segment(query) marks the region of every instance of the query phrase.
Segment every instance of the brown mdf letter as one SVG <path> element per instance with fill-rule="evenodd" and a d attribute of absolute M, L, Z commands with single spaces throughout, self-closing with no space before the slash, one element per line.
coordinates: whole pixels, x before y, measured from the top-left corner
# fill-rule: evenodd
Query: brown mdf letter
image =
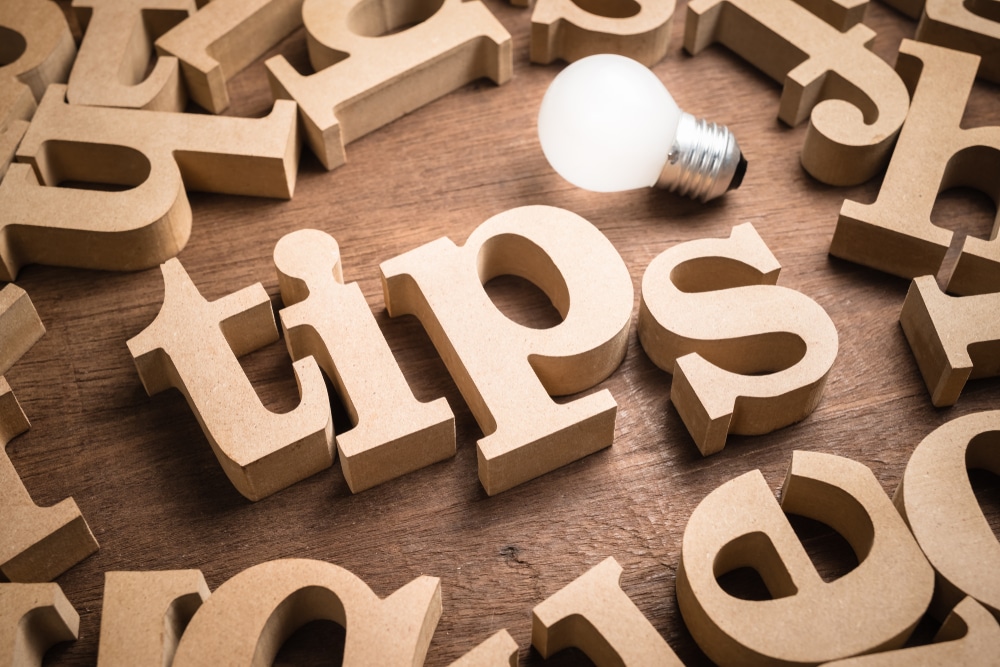
<path fill-rule="evenodd" d="M 163 305 L 154 322 L 127 343 L 144 386 L 150 396 L 173 386 L 182 392 L 230 481 L 248 499 L 257 501 L 332 465 L 333 457 L 332 417 L 326 387 L 316 361 L 308 357 L 293 363 L 301 398 L 299 406 L 285 414 L 275 414 L 264 407 L 237 359 L 279 339 L 269 298 L 259 283 L 210 303 L 204 299 L 178 260 L 173 259 L 161 266 L 165 289 Z"/>
<path fill-rule="evenodd" d="M 40 582 L 52 580 L 97 550 L 98 544 L 74 500 L 68 497 L 51 507 L 39 507 L 32 500 L 5 450 L 13 438 L 28 430 L 29 423 L 6 380 L 0 376 L 0 523 L 3 527 L 3 539 L 0 543 L 0 572 L 7 580 L 17 582 Z"/>
<path fill-rule="evenodd" d="M 487 76 L 499 85 L 512 78 L 512 38 L 481 1 L 443 0 L 436 2 L 390 2 L 305 0 L 302 10 L 310 58 L 315 74 L 303 76 L 282 55 L 269 59 L 266 64 L 274 96 L 297 101 L 309 144 L 327 170 L 346 163 L 345 145 L 474 80 Z"/>
<path fill-rule="evenodd" d="M 968 469 L 984 469 L 1000 475 L 1000 411 L 988 411 L 957 418 L 936 429 L 919 444 L 912 454 L 894 498 L 896 504 L 924 553 L 937 573 L 935 597 L 932 611 L 941 617 L 966 595 L 976 599 L 1000 619 L 1000 545 L 981 509 L 969 480 Z"/>
<path fill-rule="evenodd" d="M 750 223 L 734 227 L 729 239 L 705 239 L 679 244 L 663 252 L 650 263 L 643 277 L 639 319 L 639 339 L 646 353 L 657 366 L 674 375 L 670 398 L 703 456 L 723 450 L 728 434 L 761 435 L 804 419 L 816 408 L 839 348 L 836 327 L 821 306 L 800 292 L 775 285 L 781 267 Z"/>
<path fill-rule="evenodd" d="M 29 87 L 35 101 L 40 101 L 49 84 L 66 81 L 77 52 L 75 43 L 64 15 L 57 4 L 45 0 L 0 0 L 0 64 L 0 86 L 11 79 Z"/>
<path fill-rule="evenodd" d="M 643 0 L 625 3 L 602 3 L 596 0 L 585 1 L 569 0 L 537 0 L 531 19 L 530 60 L 535 63 L 548 64 L 558 59 L 572 62 L 587 56 L 602 53 L 614 53 L 629 57 L 651 67 L 666 56 L 676 0 Z"/>
<path fill-rule="evenodd" d="M 152 572 L 106 572 L 97 667 L 170 666 L 181 636 L 194 614 L 209 596 L 210 591 L 201 572 L 197 570 Z"/>
<path fill-rule="evenodd" d="M 230 100 L 226 86 L 229 79 L 265 53 L 286 36 L 302 25 L 302 0 L 215 0 L 156 40 L 157 51 L 161 54 L 175 57 L 179 60 L 188 92 L 195 102 L 211 112 L 219 114 L 229 106 Z"/>
<path fill-rule="evenodd" d="M 758 469 L 727 482 L 708 495 L 695 509 L 685 529 L 677 578 L 677 598 L 684 619 L 698 645 L 719 665 L 813 664 L 901 646 L 927 609 L 933 592 L 934 574 L 910 532 L 871 471 L 862 464 L 833 455 L 796 451 L 783 486 L 780 507 Z M 783 513 L 798 514 L 827 524 L 848 540 L 860 565 L 835 581 L 825 583 Z M 746 600 L 729 595 L 716 578 L 744 566 L 757 570 L 773 599 L 762 601 Z"/>
<path fill-rule="evenodd" d="M 633 292 L 629 271 L 615 249 L 596 227 L 575 213 L 547 206 L 530 206 L 505 211 L 480 225 L 461 248 L 445 237 L 381 264 L 385 303 L 391 316 L 410 314 L 418 316 L 485 435 L 478 443 L 479 477 L 488 495 L 496 494 L 613 444 L 617 405 L 607 389 L 567 403 L 555 403 L 549 395 L 566 395 L 588 390 L 609 376 L 620 365 L 626 351 Z M 513 322 L 498 310 L 483 287 L 490 279 L 503 275 L 520 276 L 542 289 L 564 320 L 548 330 L 533 329 Z"/>
<path fill-rule="evenodd" d="M 457 660 L 451 663 L 450 667 L 518 667 L 518 645 L 506 630 L 501 630 L 496 633 L 476 647 Z"/>
<path fill-rule="evenodd" d="M 65 81 L 76 54 L 76 47 L 65 19 L 58 6 L 46 0 L 0 0 L 0 63 L 6 63 L 0 69 L 0 180 L 4 176 L 35 109 L 49 83 Z"/>
<path fill-rule="evenodd" d="M 876 201 L 867 205 L 846 199 L 841 209 L 830 249 L 832 255 L 906 278 L 937 274 L 952 240 L 953 233 L 932 223 L 931 216 L 937 193 L 960 185 L 978 189 L 1000 202 L 1000 183 L 995 176 L 1000 170 L 1000 125 L 962 129 L 961 124 L 966 102 L 974 84 L 977 56 L 903 39 L 896 67 L 913 92 L 912 104 Z M 996 238 L 1000 222 L 1000 214 L 990 241 L 967 236 L 960 257 L 949 282 L 948 291 L 957 294 L 1000 292 L 1000 242 Z"/>
<path fill-rule="evenodd" d="M 177 59 L 172 57 L 160 57 L 150 73 L 146 76 L 156 37 L 182 21 L 196 11 L 195 0 L 73 0 L 73 7 L 85 33 L 68 83 L 67 98 L 71 104 L 76 104 L 178 112 L 184 110 L 187 100 Z"/>
<path fill-rule="evenodd" d="M 900 314 L 900 322 L 929 392 L 934 406 L 943 407 L 955 404 L 968 380 L 1000 375 L 1000 305 L 1000 294 L 992 294 L 962 297 L 952 297 L 942 293 L 933 276 L 923 276 L 912 281 Z"/>
<path fill-rule="evenodd" d="M 977 74 L 980 78 L 1000 84 L 1000 12 L 994 0 L 927 0 L 915 34 L 915 40 L 975 54 L 981 57 Z"/>
<path fill-rule="evenodd" d="M 347 628 L 343 658 L 343 665 L 377 665 L 381 667 L 411 667 L 422 664 L 441 612 L 440 581 L 435 577 L 420 576 L 382 601 L 365 583 L 343 568 L 320 561 L 290 559 L 268 562 L 248 569 L 222 584 L 196 613 L 182 636 L 172 667 L 215 667 L 219 665 L 270 665 L 284 641 L 299 627 L 312 620 L 331 620 Z"/>
<path fill-rule="evenodd" d="M 867 48 L 876 33 L 861 23 L 842 33 L 792 0 L 696 0 L 688 5 L 684 48 L 695 55 L 714 42 L 721 43 L 783 85 L 778 118 L 793 127 L 811 117 L 800 159 L 807 172 L 822 182 L 839 186 L 856 185 L 878 174 L 888 162 L 894 141 L 907 114 L 909 100 L 906 87 L 890 66 Z"/>
<path fill-rule="evenodd" d="M 966 597 L 953 609 L 936 635 L 932 644 L 867 655 L 829 663 L 824 667 L 938 667 L 948 665 L 960 665 L 970 667 L 990 667 L 996 665 L 998 648 L 1000 644 L 1000 624 L 990 613 L 972 598 Z"/>
<path fill-rule="evenodd" d="M 266 118 L 252 119 L 69 105 L 64 102 L 65 86 L 50 86 L 18 150 L 16 162 L 0 185 L 0 280 L 13 280 L 22 265 L 33 263 L 105 270 L 135 270 L 152 267 L 178 254 L 190 235 L 192 216 L 185 189 L 290 199 L 294 187 L 299 150 L 295 104 L 280 100 Z M 54 186 L 68 180 L 131 186 L 127 191 L 111 192 Z"/>
<path fill-rule="evenodd" d="M 5 450 L 7 444 L 29 428 L 29 423 L 6 380 L 0 375 L 0 520 L 4 533 L 0 546 L 0 574 L 9 581 L 26 582 L 50 581 L 98 549 L 98 545 L 73 499 L 68 498 L 51 507 L 40 508 L 33 502 Z M 0 290 L 0 374 L 5 373 L 46 331 L 29 299 L 21 288 L 11 284 Z"/>
<path fill-rule="evenodd" d="M 613 557 L 609 557 L 534 608 L 532 614 L 532 644 L 545 659 L 567 648 L 577 647 L 598 667 L 622 666 L 637 667 L 681 667 L 681 662 L 666 642 L 620 587 L 621 567 Z"/>
<path fill-rule="evenodd" d="M 76 640 L 79 632 L 79 615 L 57 584 L 28 584 L 0 583 L 0 663 L 12 667 L 29 667 L 40 666 L 45 652 L 56 643 Z"/>
<path fill-rule="evenodd" d="M 36 105 L 29 88 L 13 79 L 0 78 L 0 181 L 4 178 L 8 168 L 13 160 L 16 150 L 29 126 L 29 121 L 35 110 Z"/>
<path fill-rule="evenodd" d="M 45 329 L 27 293 L 17 285 L 7 284 L 0 292 L 0 375 L 7 372 L 45 333 Z"/>
<path fill-rule="evenodd" d="M 454 416 L 444 397 L 426 405 L 415 399 L 380 330 L 357 283 L 344 284 L 339 245 L 330 235 L 317 230 L 300 230 L 284 236 L 275 247 L 274 255 L 284 307 L 280 314 L 286 342 L 293 361 L 312 356 L 334 384 L 344 403 L 354 428 L 336 436 L 342 470 L 351 490 L 355 493 L 453 456 L 456 450 Z"/>

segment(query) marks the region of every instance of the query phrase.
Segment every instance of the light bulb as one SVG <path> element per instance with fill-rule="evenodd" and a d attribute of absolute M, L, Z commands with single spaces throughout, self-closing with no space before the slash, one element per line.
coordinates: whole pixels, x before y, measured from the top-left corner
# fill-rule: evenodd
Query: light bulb
<path fill-rule="evenodd" d="M 667 90 L 653 72 L 638 62 L 620 55 L 602 54 L 587 57 L 572 63 L 556 76 L 543 98 L 538 119 L 538 132 L 543 152 L 553 168 L 569 182 L 581 188 L 598 192 L 611 192 L 656 186 L 705 202 L 739 186 L 745 173 L 747 163 L 729 129 L 681 111 Z"/>

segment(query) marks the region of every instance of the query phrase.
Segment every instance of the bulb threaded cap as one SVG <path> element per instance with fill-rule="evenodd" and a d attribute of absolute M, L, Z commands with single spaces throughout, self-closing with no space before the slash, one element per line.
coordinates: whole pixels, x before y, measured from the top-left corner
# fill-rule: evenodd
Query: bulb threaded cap
<path fill-rule="evenodd" d="M 683 113 L 680 118 L 675 138 L 663 169 L 655 185 L 666 190 L 704 202 L 713 199 L 739 187 L 746 172 L 747 162 L 741 152 L 734 136 L 727 127 Z"/>

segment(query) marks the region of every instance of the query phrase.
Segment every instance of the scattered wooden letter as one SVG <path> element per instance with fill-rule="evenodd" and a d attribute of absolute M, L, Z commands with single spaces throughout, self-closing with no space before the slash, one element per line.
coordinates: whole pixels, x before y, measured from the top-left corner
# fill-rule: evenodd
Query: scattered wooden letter
<path fill-rule="evenodd" d="M 381 264 L 385 300 L 390 316 L 415 314 L 421 321 L 485 435 L 478 443 L 479 477 L 488 494 L 495 494 L 612 445 L 617 405 L 607 389 L 562 405 L 554 402 L 549 395 L 566 395 L 589 389 L 610 375 L 624 359 L 634 293 L 628 269 L 610 242 L 588 221 L 566 210 L 544 206 L 528 206 L 502 212 L 480 225 L 461 248 L 444 237 Z M 513 323 L 496 308 L 482 285 L 500 275 L 516 275 L 532 282 L 545 293 L 562 316 L 564 322 L 544 331 Z"/>
<path fill-rule="evenodd" d="M 191 231 L 191 212 L 185 189 L 290 199 L 294 187 L 299 152 L 295 103 L 279 100 L 267 118 L 249 119 L 71 105 L 64 102 L 65 86 L 52 85 L 44 98 L 19 148 L 17 159 L 30 164 L 12 164 L 0 187 L 0 280 L 13 280 L 23 264 L 33 263 L 107 270 L 135 270 L 154 266 L 176 255 L 184 246 Z M 132 186 L 128 191 L 112 192 L 53 186 L 65 181 L 81 181 Z"/>
<path fill-rule="evenodd" d="M 5 378 L 0 377 L 0 522 L 4 527 L 3 539 L 0 543 L 0 572 L 6 580 L 17 582 L 40 582 L 52 580 L 97 550 L 98 544 L 74 500 L 68 497 L 53 506 L 42 508 L 34 503 L 7 454 L 4 450 L 13 438 L 28 430 L 29 423 Z"/>
<path fill-rule="evenodd" d="M 932 644 L 915 646 L 891 651 L 866 655 L 826 664 L 824 667 L 938 667 L 945 665 L 961 665 L 965 667 L 990 667 L 996 664 L 998 647 L 1000 643 L 1000 623 L 981 605 L 967 596 L 952 610 L 936 635 Z"/>
<path fill-rule="evenodd" d="M 718 665 L 813 664 L 901 646 L 927 609 L 933 592 L 934 574 L 906 526 L 870 470 L 862 464 L 833 455 L 795 451 L 781 494 L 780 508 L 759 469 L 749 472 L 718 487 L 696 507 L 685 530 L 677 576 L 677 597 L 686 625 L 702 650 Z M 784 514 L 795 514 L 824 522 L 847 539 L 859 561 L 858 567 L 831 583 L 823 582 Z M 727 594 L 716 578 L 743 566 L 756 569 L 774 599 L 762 601 L 744 600 Z"/>
<path fill-rule="evenodd" d="M 177 59 L 172 57 L 160 57 L 150 73 L 146 76 L 156 37 L 182 21 L 196 11 L 195 0 L 73 0 L 73 7 L 84 33 L 79 52 L 70 77 L 66 93 L 69 103 L 76 104 L 179 112 L 185 109 L 187 98 Z"/>
<path fill-rule="evenodd" d="M 537 0 L 531 19 L 530 60 L 535 63 L 548 64 L 558 59 L 572 62 L 587 56 L 602 53 L 614 53 L 629 57 L 651 67 L 666 56 L 675 8 L 675 0 L 631 0 L 627 2 L 603 3 L 598 0 Z"/>
<path fill-rule="evenodd" d="M 969 480 L 967 469 L 980 468 L 1000 475 L 1000 411 L 987 411 L 964 416 L 946 423 L 927 436 L 913 451 L 893 500 L 937 574 L 933 610 L 940 618 L 966 595 L 976 599 L 1000 619 L 1000 545 L 981 509 Z"/>
<path fill-rule="evenodd" d="M 150 325 L 127 343 L 144 386 L 150 396 L 173 386 L 182 391 L 225 472 L 238 491 L 251 500 L 259 500 L 332 465 L 334 455 L 331 411 L 327 392 L 320 370 L 313 358 L 301 359 L 293 364 L 300 391 L 300 405 L 286 414 L 275 414 L 264 407 L 237 359 L 279 339 L 269 298 L 259 283 L 211 303 L 204 299 L 178 260 L 172 259 L 161 266 L 165 289 L 163 307 Z"/>
<path fill-rule="evenodd" d="M 336 565 L 310 560 L 279 560 L 253 567 L 232 578 L 212 594 L 199 570 L 106 573 L 98 667 L 132 667 L 146 665 L 167 665 L 270 664 L 287 637 L 310 620 L 332 620 L 349 629 L 343 660 L 345 665 L 421 665 L 441 613 L 440 584 L 435 577 L 420 577 L 382 601 L 360 579 Z M 450 667 L 517 667 L 518 645 L 503 629 L 453 663 Z M 2 633 L 8 626 L 0 626 L 0 649 L 6 645 Z M 0 603 L 3 599 L 4 585 L 0 585 Z"/>
<path fill-rule="evenodd" d="M 200 570 L 146 572 L 106 572 L 97 667 L 127 667 L 171 665 L 180 638 L 194 614 L 211 593 Z"/>
<path fill-rule="evenodd" d="M 916 40 L 979 55 L 981 59 L 977 75 L 982 79 L 1000 84 L 1000 14 L 995 3 L 990 0 L 927 0 L 915 34 Z"/>
<path fill-rule="evenodd" d="M 16 150 L 29 126 L 28 122 L 35 111 L 36 105 L 29 88 L 13 79 L 0 78 L 0 181 L 4 178 L 8 168 L 14 157 Z"/>
<path fill-rule="evenodd" d="M 0 180 L 4 176 L 37 105 L 49 83 L 66 81 L 76 53 L 76 47 L 64 16 L 58 6 L 47 0 L 0 0 L 0 63 L 4 63 L 0 68 Z"/>
<path fill-rule="evenodd" d="M 295 630 L 311 620 L 331 620 L 347 628 L 343 659 L 343 665 L 377 665 L 381 667 L 409 667 L 422 664 L 441 613 L 440 581 L 435 577 L 421 576 L 381 601 L 364 582 L 343 568 L 321 561 L 289 559 L 269 562 L 249 568 L 222 584 L 196 612 L 181 639 L 172 667 L 214 667 L 221 664 L 238 665 L 270 665 L 282 644 Z"/>
<path fill-rule="evenodd" d="M 0 81 L 14 79 L 29 87 L 35 101 L 40 101 L 49 84 L 66 81 L 77 53 L 76 46 L 62 10 L 53 2 L 46 0 L 0 0 L 0 63 L 4 63 L 0 70 Z"/>
<path fill-rule="evenodd" d="M 79 632 L 79 615 L 57 584 L 30 584 L 0 583 L 0 663 L 12 667 L 41 667 L 44 653 L 56 643 L 76 640 Z"/>
<path fill-rule="evenodd" d="M 952 297 L 941 292 L 933 275 L 915 278 L 911 284 L 900 314 L 900 322 L 929 392 L 934 406 L 943 407 L 955 404 L 968 380 L 1000 375 L 1000 319 L 996 316 L 1000 311 L 1000 293 L 962 297 Z"/>
<path fill-rule="evenodd" d="M 215 0 L 156 40 L 157 51 L 161 54 L 176 57 L 179 61 L 190 98 L 206 109 L 218 115 L 231 104 L 226 86 L 229 79 L 265 53 L 286 36 L 302 25 L 302 0 Z"/>
<path fill-rule="evenodd" d="M 0 574 L 11 582 L 38 582 L 51 580 L 97 550 L 98 545 L 74 500 L 68 497 L 52 507 L 40 508 L 33 502 L 5 450 L 11 440 L 29 429 L 29 422 L 5 378 L 0 375 L 0 523 L 3 527 L 3 538 L 0 542 Z M 44 334 L 45 329 L 25 291 L 10 283 L 0 291 L 0 374 L 5 372 Z"/>
<path fill-rule="evenodd" d="M 358 0 L 332 3 L 306 0 L 302 8 L 311 62 L 317 73 L 303 77 L 282 55 L 269 59 L 266 64 L 274 97 L 295 100 L 299 106 L 309 145 L 327 169 L 335 169 L 346 161 L 344 145 L 476 79 L 488 77 L 499 85 L 509 80 L 513 73 L 511 37 L 481 1 L 445 0 L 433 3 L 386 3 Z M 391 32 L 418 23 L 399 32 Z"/>
<path fill-rule="evenodd" d="M 937 274 L 954 234 L 934 224 L 930 219 L 937 193 L 956 186 L 969 186 L 997 198 L 996 174 L 1000 168 L 1000 125 L 962 129 L 963 113 L 975 80 L 977 56 L 903 39 L 896 67 L 913 92 L 912 104 L 876 201 L 872 205 L 846 200 L 841 209 L 830 249 L 832 255 L 906 278 Z M 987 241 L 967 236 L 947 291 L 957 294 L 1000 292 L 1000 239 Z"/>
<path fill-rule="evenodd" d="M 827 184 L 842 186 L 859 184 L 878 174 L 888 162 L 894 141 L 907 114 L 909 100 L 906 87 L 889 65 L 867 48 L 876 33 L 861 23 L 842 33 L 792 0 L 696 0 L 688 5 L 684 48 L 694 56 L 714 42 L 721 43 L 783 85 L 778 118 L 793 127 L 811 117 L 801 155 L 802 165 L 810 175 Z"/>
<path fill-rule="evenodd" d="M 609 557 L 534 608 L 532 615 L 532 644 L 545 659 L 569 647 L 580 648 L 597 667 L 624 665 L 631 667 L 681 667 L 681 662 L 666 642 L 620 587 L 621 567 L 613 557 Z"/>
<path fill-rule="evenodd" d="M 284 308 L 279 312 L 287 346 L 293 361 L 312 356 L 330 379 L 344 402 L 354 428 L 336 436 L 342 469 L 349 486 L 355 493 L 453 456 L 456 450 L 454 416 L 444 397 L 425 405 L 414 398 L 357 284 L 344 285 L 339 245 L 331 236 L 319 230 L 300 230 L 284 236 L 273 251 Z"/>
<path fill-rule="evenodd" d="M 820 305 L 799 292 L 775 285 L 780 266 L 750 222 L 733 228 L 729 239 L 705 239 L 679 244 L 663 252 L 649 264 L 643 277 L 638 325 L 639 339 L 646 353 L 658 367 L 674 375 L 670 397 L 703 456 L 723 450 L 729 433 L 753 435 L 767 433 L 803 419 L 816 408 L 838 350 L 838 337 L 835 325 Z"/>

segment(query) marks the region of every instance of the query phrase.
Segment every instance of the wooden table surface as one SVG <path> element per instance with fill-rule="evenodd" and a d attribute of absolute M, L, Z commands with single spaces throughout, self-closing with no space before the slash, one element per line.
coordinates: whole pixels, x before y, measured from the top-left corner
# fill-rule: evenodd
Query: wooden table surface
<path fill-rule="evenodd" d="M 477 81 L 347 146 L 348 164 L 330 173 L 305 149 L 292 201 L 192 193 L 193 233 L 179 259 L 210 301 L 260 281 L 280 309 L 272 250 L 283 234 L 309 227 L 330 232 L 340 244 L 346 281 L 357 281 L 418 399 L 446 397 L 456 416 L 457 456 L 357 495 L 350 494 L 338 464 L 258 503 L 248 502 L 230 485 L 184 399 L 177 390 L 147 397 L 124 342 L 151 323 L 162 303 L 163 283 L 158 269 L 118 274 L 30 265 L 18 277 L 48 329 L 46 336 L 6 375 L 33 426 L 7 449 L 34 501 L 46 506 L 72 495 L 100 543 L 100 551 L 56 579 L 81 615 L 80 639 L 50 650 L 46 665 L 91 665 L 96 661 L 105 571 L 198 568 L 213 589 L 253 564 L 288 557 L 320 559 L 346 567 L 384 597 L 421 574 L 441 577 L 444 610 L 425 664 L 445 665 L 504 627 L 520 645 L 522 665 L 544 662 L 530 646 L 531 608 L 609 555 L 623 564 L 622 587 L 687 664 L 706 664 L 677 611 L 675 577 L 682 534 L 693 508 L 718 485 L 757 467 L 777 490 L 796 449 L 838 454 L 866 463 L 891 495 L 916 444 L 935 428 L 959 416 L 999 406 L 1000 378 L 970 382 L 955 408 L 934 409 L 897 320 L 909 282 L 830 257 L 827 250 L 843 200 L 874 201 L 880 181 L 843 189 L 817 183 L 798 164 L 806 125 L 790 129 L 776 119 L 780 86 L 719 45 L 694 58 L 681 51 L 685 6 L 678 2 L 669 55 L 654 68 L 685 110 L 729 125 L 750 161 L 742 188 L 707 206 L 653 190 L 595 195 L 570 186 L 548 167 L 536 139 L 535 118 L 544 89 L 563 65 L 539 66 L 528 62 L 530 10 L 485 0 L 513 37 L 514 78 L 504 86 Z M 597 388 L 608 388 L 619 404 L 614 446 L 494 497 L 487 497 L 477 478 L 476 445 L 480 430 L 418 321 L 385 314 L 378 264 L 445 235 L 461 245 L 475 227 L 498 212 L 533 203 L 562 207 L 586 217 L 610 239 L 630 269 L 637 294 L 627 356 L 619 369 Z M 727 236 L 734 225 L 751 221 L 783 266 L 779 284 L 808 294 L 830 314 L 840 333 L 840 351 L 818 408 L 805 421 L 762 437 L 730 437 L 724 452 L 702 459 L 668 399 L 672 379 L 649 362 L 636 338 L 635 323 L 642 272 L 656 255 L 681 241 Z M 241 362 L 266 406 L 284 412 L 299 402 L 284 341 L 246 356 Z M 295 634 L 279 653 L 277 664 L 338 664 L 344 632 L 330 622 L 314 622 Z M 995 209 L 985 194 L 961 189 L 942 195 L 935 221 L 960 233 L 988 237 Z M 559 317 L 540 291 L 518 279 L 500 278 L 486 286 L 495 303 L 516 321 L 551 325 Z M 821 524 L 799 519 L 794 524 L 826 578 L 851 569 L 854 556 L 841 538 Z M 272 104 L 262 59 L 231 82 L 234 115 L 262 116 Z M 914 35 L 915 23 L 874 2 L 865 21 L 878 32 L 873 50 L 893 64 L 901 38 Z M 1000 124 L 998 86 L 976 83 L 965 125 Z M 1000 485 L 995 475 L 976 475 L 975 488 L 995 531 L 1000 523 Z M 276 48 L 298 65 L 307 62 L 301 29 Z M 580 664 L 583 655 L 571 650 L 546 664 Z M 345 429 L 344 411 L 335 404 L 336 428 Z"/>

